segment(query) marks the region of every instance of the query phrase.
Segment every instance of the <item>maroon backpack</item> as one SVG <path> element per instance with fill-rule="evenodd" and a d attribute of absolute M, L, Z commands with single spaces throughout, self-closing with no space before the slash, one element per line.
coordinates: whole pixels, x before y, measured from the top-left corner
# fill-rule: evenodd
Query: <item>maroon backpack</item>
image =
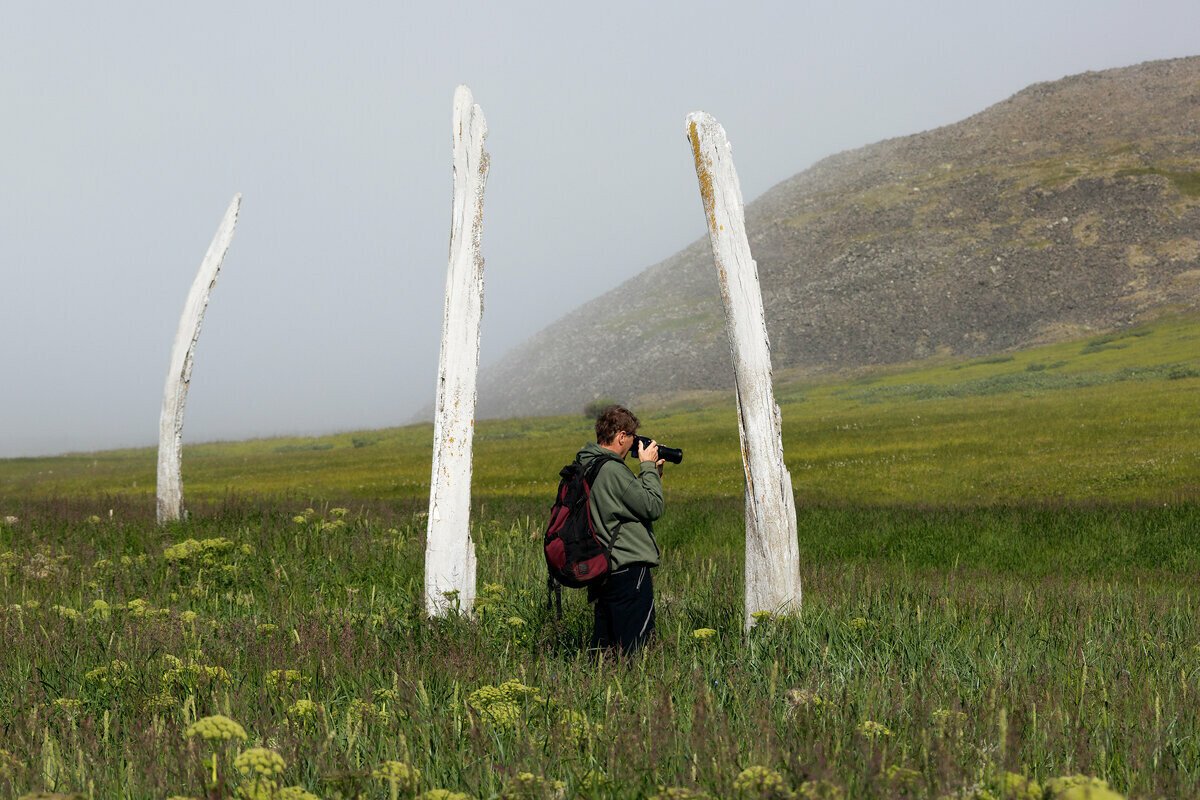
<path fill-rule="evenodd" d="M 619 461 L 618 456 L 596 456 L 586 469 L 577 461 L 564 467 L 560 472 L 561 479 L 544 538 L 544 551 L 548 572 L 547 586 L 550 593 L 558 592 L 558 609 L 561 616 L 561 587 L 582 588 L 599 584 L 611 571 L 611 550 L 617 539 L 615 534 L 611 545 L 605 546 L 593 523 L 590 508 L 591 487 L 601 467 L 610 460 Z"/>

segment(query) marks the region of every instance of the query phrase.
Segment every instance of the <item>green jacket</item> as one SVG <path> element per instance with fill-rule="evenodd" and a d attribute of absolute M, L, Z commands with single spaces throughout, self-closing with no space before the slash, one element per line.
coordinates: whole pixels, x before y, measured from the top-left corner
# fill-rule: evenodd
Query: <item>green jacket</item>
<path fill-rule="evenodd" d="M 577 460 L 586 469 L 595 458 L 610 456 L 613 463 L 602 464 L 591 488 L 591 510 L 593 523 L 607 546 L 613 547 L 611 554 L 614 569 L 637 563 L 657 566 L 660 562 L 660 552 L 653 534 L 652 522 L 662 515 L 664 507 L 661 479 L 653 462 L 642 462 L 636 477 L 623 462 L 619 463 L 614 454 L 595 443 L 588 443 L 577 455 Z M 612 544 L 613 534 L 619 530 L 614 548 Z"/>

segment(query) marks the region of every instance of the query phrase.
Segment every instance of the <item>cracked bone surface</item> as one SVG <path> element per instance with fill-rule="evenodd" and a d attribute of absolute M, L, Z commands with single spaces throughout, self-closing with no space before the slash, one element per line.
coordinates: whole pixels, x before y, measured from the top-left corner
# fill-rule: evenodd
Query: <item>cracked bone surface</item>
<path fill-rule="evenodd" d="M 195 349 L 210 296 L 232 239 L 238 216 L 242 197 L 240 193 L 233 197 L 203 259 L 187 296 L 172 349 L 161 408 L 157 472 L 157 522 L 161 524 L 180 519 L 183 512 L 182 481 L 181 477 L 182 433 L 185 406 L 192 373 Z"/>
<path fill-rule="evenodd" d="M 455 92 L 453 118 L 453 187 L 451 235 L 437 389 L 430 496 L 425 561 L 425 605 L 427 614 L 440 617 L 457 610 L 470 615 L 474 603 L 476 580 L 475 548 L 469 531 L 473 441 L 483 293 L 483 260 L 480 248 L 484 192 L 490 161 L 484 147 L 488 126 L 468 87 L 460 85 Z"/>
<path fill-rule="evenodd" d="M 757 266 L 751 255 L 745 228 L 744 204 L 730 146 L 724 130 L 708 113 L 696 112 L 688 115 L 685 129 L 691 145 L 725 312 L 727 332 L 734 369 L 740 439 L 745 479 L 746 556 L 745 561 L 745 629 L 754 625 L 756 612 L 797 613 L 801 606 L 801 588 L 795 506 L 791 478 L 783 459 L 780 411 L 773 394 L 770 351 Z"/>

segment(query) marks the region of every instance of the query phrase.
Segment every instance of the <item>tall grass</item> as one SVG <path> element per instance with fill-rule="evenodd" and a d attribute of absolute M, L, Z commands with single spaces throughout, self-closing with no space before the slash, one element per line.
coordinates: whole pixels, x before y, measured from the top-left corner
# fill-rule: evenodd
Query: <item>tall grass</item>
<path fill-rule="evenodd" d="M 798 618 L 764 620 L 742 635 L 742 478 L 733 409 L 727 397 L 695 397 L 640 409 L 646 432 L 686 451 L 684 463 L 667 474 L 663 568 L 656 573 L 659 634 L 647 652 L 625 663 L 587 653 L 590 612 L 581 595 L 569 594 L 562 620 L 547 610 L 538 538 L 559 467 L 590 435 L 582 416 L 481 423 L 477 430 L 473 519 L 481 592 L 474 620 L 429 621 L 422 616 L 422 569 L 431 436 L 429 425 L 315 438 L 196 445 L 185 449 L 184 474 L 191 519 L 161 529 L 154 525 L 152 450 L 0 461 L 0 529 L 0 797 L 45 790 L 91 797 L 408 797 L 440 788 L 477 797 L 1026 797 L 1063 795 L 1055 776 L 1087 774 L 1131 797 L 1200 797 L 1200 644 L 1195 577 L 1200 571 L 1200 379 L 1194 376 L 1200 324 L 1179 318 L 1127 333 L 971 362 L 949 362 L 815 382 L 786 377 L 780 385 L 787 459 L 795 482 L 805 601 Z M 240 774 L 237 755 L 256 745 L 276 752 L 287 766 L 267 777 Z M 196 723 L 221 714 L 243 726 L 247 740 L 208 740 Z"/>

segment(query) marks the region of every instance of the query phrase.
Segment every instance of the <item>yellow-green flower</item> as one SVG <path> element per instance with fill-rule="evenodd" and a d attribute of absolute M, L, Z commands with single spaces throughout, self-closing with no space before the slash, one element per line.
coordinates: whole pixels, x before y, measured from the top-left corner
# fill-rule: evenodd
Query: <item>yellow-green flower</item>
<path fill-rule="evenodd" d="M 845 790 L 837 784 L 827 780 L 807 780 L 799 786 L 796 792 L 797 800 L 845 800 Z"/>
<path fill-rule="evenodd" d="M 372 771 L 372 778 L 387 781 L 395 791 L 410 793 L 415 792 L 419 784 L 421 774 L 419 770 L 410 766 L 406 763 L 393 760 L 389 760 L 382 763 Z"/>
<path fill-rule="evenodd" d="M 710 628 L 698 628 L 693 631 L 692 636 L 698 640 L 704 640 L 714 636 L 717 634 L 717 630 Z"/>
<path fill-rule="evenodd" d="M 770 620 L 773 616 L 773 612 L 766 610 L 760 610 L 751 613 L 751 617 L 754 625 L 766 620 Z"/>
<path fill-rule="evenodd" d="M 473 800 L 469 795 L 440 788 L 436 788 L 425 792 L 420 796 L 420 800 Z"/>
<path fill-rule="evenodd" d="M 522 618 L 518 616 L 510 616 L 507 620 L 507 624 L 511 627 L 516 628 L 520 628 L 526 626 L 526 621 Z"/>
<path fill-rule="evenodd" d="M 191 624 L 195 622 L 198 617 L 197 613 L 191 610 L 186 610 L 180 613 L 180 621 L 185 624 Z"/>
<path fill-rule="evenodd" d="M 275 751 L 261 747 L 252 747 L 239 754 L 235 760 L 234 766 L 241 775 L 249 777 L 272 778 L 283 773 L 286 766 L 284 759 Z"/>
<path fill-rule="evenodd" d="M 753 765 L 743 770 L 734 780 L 733 787 L 736 792 L 761 798 L 788 798 L 792 795 L 790 788 L 781 774 L 777 771 L 763 766 Z"/>
<path fill-rule="evenodd" d="M 860 733 L 869 738 L 888 737 L 892 735 L 892 731 L 884 724 L 870 720 L 864 720 L 857 728 Z"/>
<path fill-rule="evenodd" d="M 849 627 L 854 630 L 863 630 L 867 625 L 867 620 L 863 617 L 855 617 L 848 621 Z"/>
<path fill-rule="evenodd" d="M 292 518 L 294 523 L 299 524 L 304 524 L 308 521 L 306 517 L 302 515 L 297 515 Z"/>
<path fill-rule="evenodd" d="M 64 618 L 73 621 L 77 621 L 81 620 L 83 615 L 76 609 L 60 605 L 53 605 L 50 609 Z M 14 605 L 13 610 L 21 611 L 21 605 Z"/>
<path fill-rule="evenodd" d="M 661 787 L 660 785 L 658 792 L 651 796 L 649 800 L 711 800 L 711 796 L 701 790 L 684 787 Z"/>
<path fill-rule="evenodd" d="M 311 681 L 303 675 L 299 670 L 291 669 L 281 670 L 277 669 L 269 672 L 266 679 L 267 687 L 274 689 L 286 689 L 296 687 L 300 687 L 308 685 Z"/>
<path fill-rule="evenodd" d="M 263 635 L 270 635 L 278 630 L 278 626 L 271 623 L 262 623 L 257 625 L 256 630 Z"/>
<path fill-rule="evenodd" d="M 1125 800 L 1122 796 L 1110 788 L 1106 781 L 1095 777 L 1080 775 L 1056 777 L 1047 781 L 1045 789 L 1047 797 L 1057 800 Z"/>
<path fill-rule="evenodd" d="M 299 699 L 286 710 L 288 716 L 297 721 L 303 721 L 311 719 L 316 716 L 317 706 L 311 699 Z"/>
<path fill-rule="evenodd" d="M 559 800 L 565 796 L 565 783 L 535 775 L 529 772 L 520 772 L 506 784 L 500 795 L 501 800 Z"/>
<path fill-rule="evenodd" d="M 102 599 L 94 599 L 87 612 L 87 618 L 97 620 L 107 620 L 111 614 L 111 605 Z"/>
<path fill-rule="evenodd" d="M 1043 790 L 1036 780 L 1030 779 L 1020 773 L 1006 772 L 1000 779 L 998 788 L 1001 796 L 1007 800 L 1043 800 Z"/>
<path fill-rule="evenodd" d="M 82 703 L 79 699 L 71 698 L 61 697 L 56 699 L 51 703 L 54 708 L 62 711 L 71 716 L 79 713 L 82 709 Z"/>
<path fill-rule="evenodd" d="M 340 507 L 330 508 L 330 514 L 336 517 L 345 517 L 348 513 L 348 509 Z"/>
<path fill-rule="evenodd" d="M 490 685 L 481 686 L 469 695 L 466 702 L 468 706 L 478 712 L 483 719 L 498 727 L 510 727 L 516 724 L 521 715 L 521 702 L 543 702 L 539 689 L 526 686 L 515 680 L 510 680 L 498 686 Z"/>
<path fill-rule="evenodd" d="M 245 740 L 247 736 L 245 729 L 237 722 L 224 715 L 214 715 L 201 718 L 187 728 L 185 734 L 189 738 L 199 737 L 207 741 Z"/>
<path fill-rule="evenodd" d="M 99 524 L 101 521 L 101 517 L 98 515 L 90 515 L 86 520 L 91 524 Z"/>
<path fill-rule="evenodd" d="M 318 796 L 309 792 L 300 786 L 289 786 L 280 790 L 278 794 L 278 800 L 321 800 Z"/>

